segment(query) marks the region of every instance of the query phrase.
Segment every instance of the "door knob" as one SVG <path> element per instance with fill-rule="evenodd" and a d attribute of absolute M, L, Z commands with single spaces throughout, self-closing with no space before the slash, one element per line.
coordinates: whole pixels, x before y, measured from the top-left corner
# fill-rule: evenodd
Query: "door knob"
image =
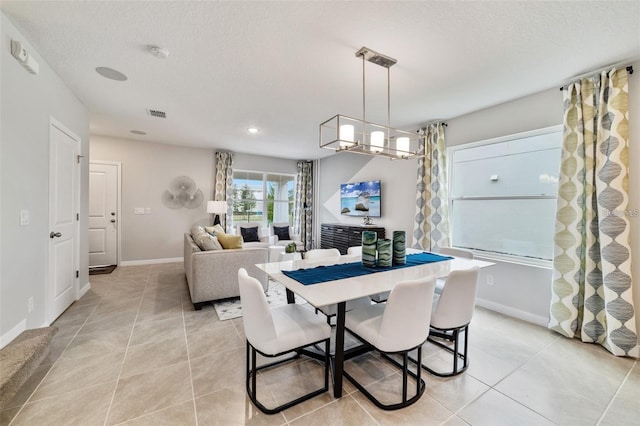
<path fill-rule="evenodd" d="M 60 237 L 63 235 L 59 232 L 51 232 L 50 235 L 49 235 L 51 239 L 55 238 L 56 237 Z"/>
<path fill-rule="evenodd" d="M 115 219 L 111 219 L 110 221 L 111 223 L 115 223 L 117 221 Z"/>

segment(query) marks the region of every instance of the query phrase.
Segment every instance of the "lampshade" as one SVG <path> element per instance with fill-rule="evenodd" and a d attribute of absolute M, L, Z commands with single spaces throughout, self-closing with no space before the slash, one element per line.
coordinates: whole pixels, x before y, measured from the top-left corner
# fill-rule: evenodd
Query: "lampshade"
<path fill-rule="evenodd" d="M 398 137 L 396 141 L 396 147 L 397 151 L 402 151 L 407 152 L 409 151 L 410 141 L 408 137 Z"/>
<path fill-rule="evenodd" d="M 225 201 L 208 201 L 207 206 L 207 213 L 220 214 L 225 214 L 227 211 L 227 202 Z"/>
<path fill-rule="evenodd" d="M 350 146 L 351 144 L 347 142 L 354 142 L 354 126 L 352 125 L 342 125 L 341 124 L 339 133 L 340 145 L 342 147 Z"/>
<path fill-rule="evenodd" d="M 383 131 L 373 131 L 372 133 L 371 131 L 370 139 L 371 151 L 376 152 L 378 153 L 382 151 L 384 146 L 384 139 L 385 135 Z"/>

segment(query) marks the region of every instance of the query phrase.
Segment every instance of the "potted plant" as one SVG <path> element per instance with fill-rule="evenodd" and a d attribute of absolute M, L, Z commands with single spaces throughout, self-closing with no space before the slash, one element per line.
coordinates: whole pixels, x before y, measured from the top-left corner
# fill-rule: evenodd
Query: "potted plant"
<path fill-rule="evenodd" d="M 292 242 L 290 243 L 288 243 L 285 247 L 285 252 L 288 253 L 295 253 L 297 248 L 296 244 Z"/>

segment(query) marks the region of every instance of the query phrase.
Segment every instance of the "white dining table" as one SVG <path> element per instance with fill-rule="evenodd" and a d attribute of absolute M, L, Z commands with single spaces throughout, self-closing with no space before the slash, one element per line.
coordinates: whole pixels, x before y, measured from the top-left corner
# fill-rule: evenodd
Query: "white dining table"
<path fill-rule="evenodd" d="M 336 262 L 301 260 L 294 260 L 259 264 L 255 265 L 268 274 L 270 278 L 282 284 L 286 288 L 288 303 L 294 303 L 294 294 L 298 295 L 315 307 L 337 304 L 336 327 L 336 335 L 333 376 L 334 380 L 334 395 L 337 399 L 342 396 L 342 383 L 344 356 L 345 307 L 347 301 L 387 291 L 391 291 L 398 282 L 430 276 L 437 278 L 446 277 L 451 271 L 468 269 L 474 266 L 482 268 L 494 265 L 495 263 L 477 260 L 458 258 L 414 266 L 383 271 L 371 274 L 308 285 L 303 284 L 285 275 L 282 271 L 290 271 L 340 263 L 361 262 L 360 256 L 354 256 L 344 255 Z M 408 250 L 408 254 L 422 252 L 415 250 Z"/>

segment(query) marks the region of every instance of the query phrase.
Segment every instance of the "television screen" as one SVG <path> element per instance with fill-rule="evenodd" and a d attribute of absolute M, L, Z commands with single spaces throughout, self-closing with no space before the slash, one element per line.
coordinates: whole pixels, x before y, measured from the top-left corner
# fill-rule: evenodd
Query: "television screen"
<path fill-rule="evenodd" d="M 340 193 L 341 207 L 341 214 L 348 216 L 357 216 L 362 217 L 366 216 L 373 217 L 381 217 L 381 202 L 380 179 L 374 181 L 358 182 L 341 184 Z"/>

